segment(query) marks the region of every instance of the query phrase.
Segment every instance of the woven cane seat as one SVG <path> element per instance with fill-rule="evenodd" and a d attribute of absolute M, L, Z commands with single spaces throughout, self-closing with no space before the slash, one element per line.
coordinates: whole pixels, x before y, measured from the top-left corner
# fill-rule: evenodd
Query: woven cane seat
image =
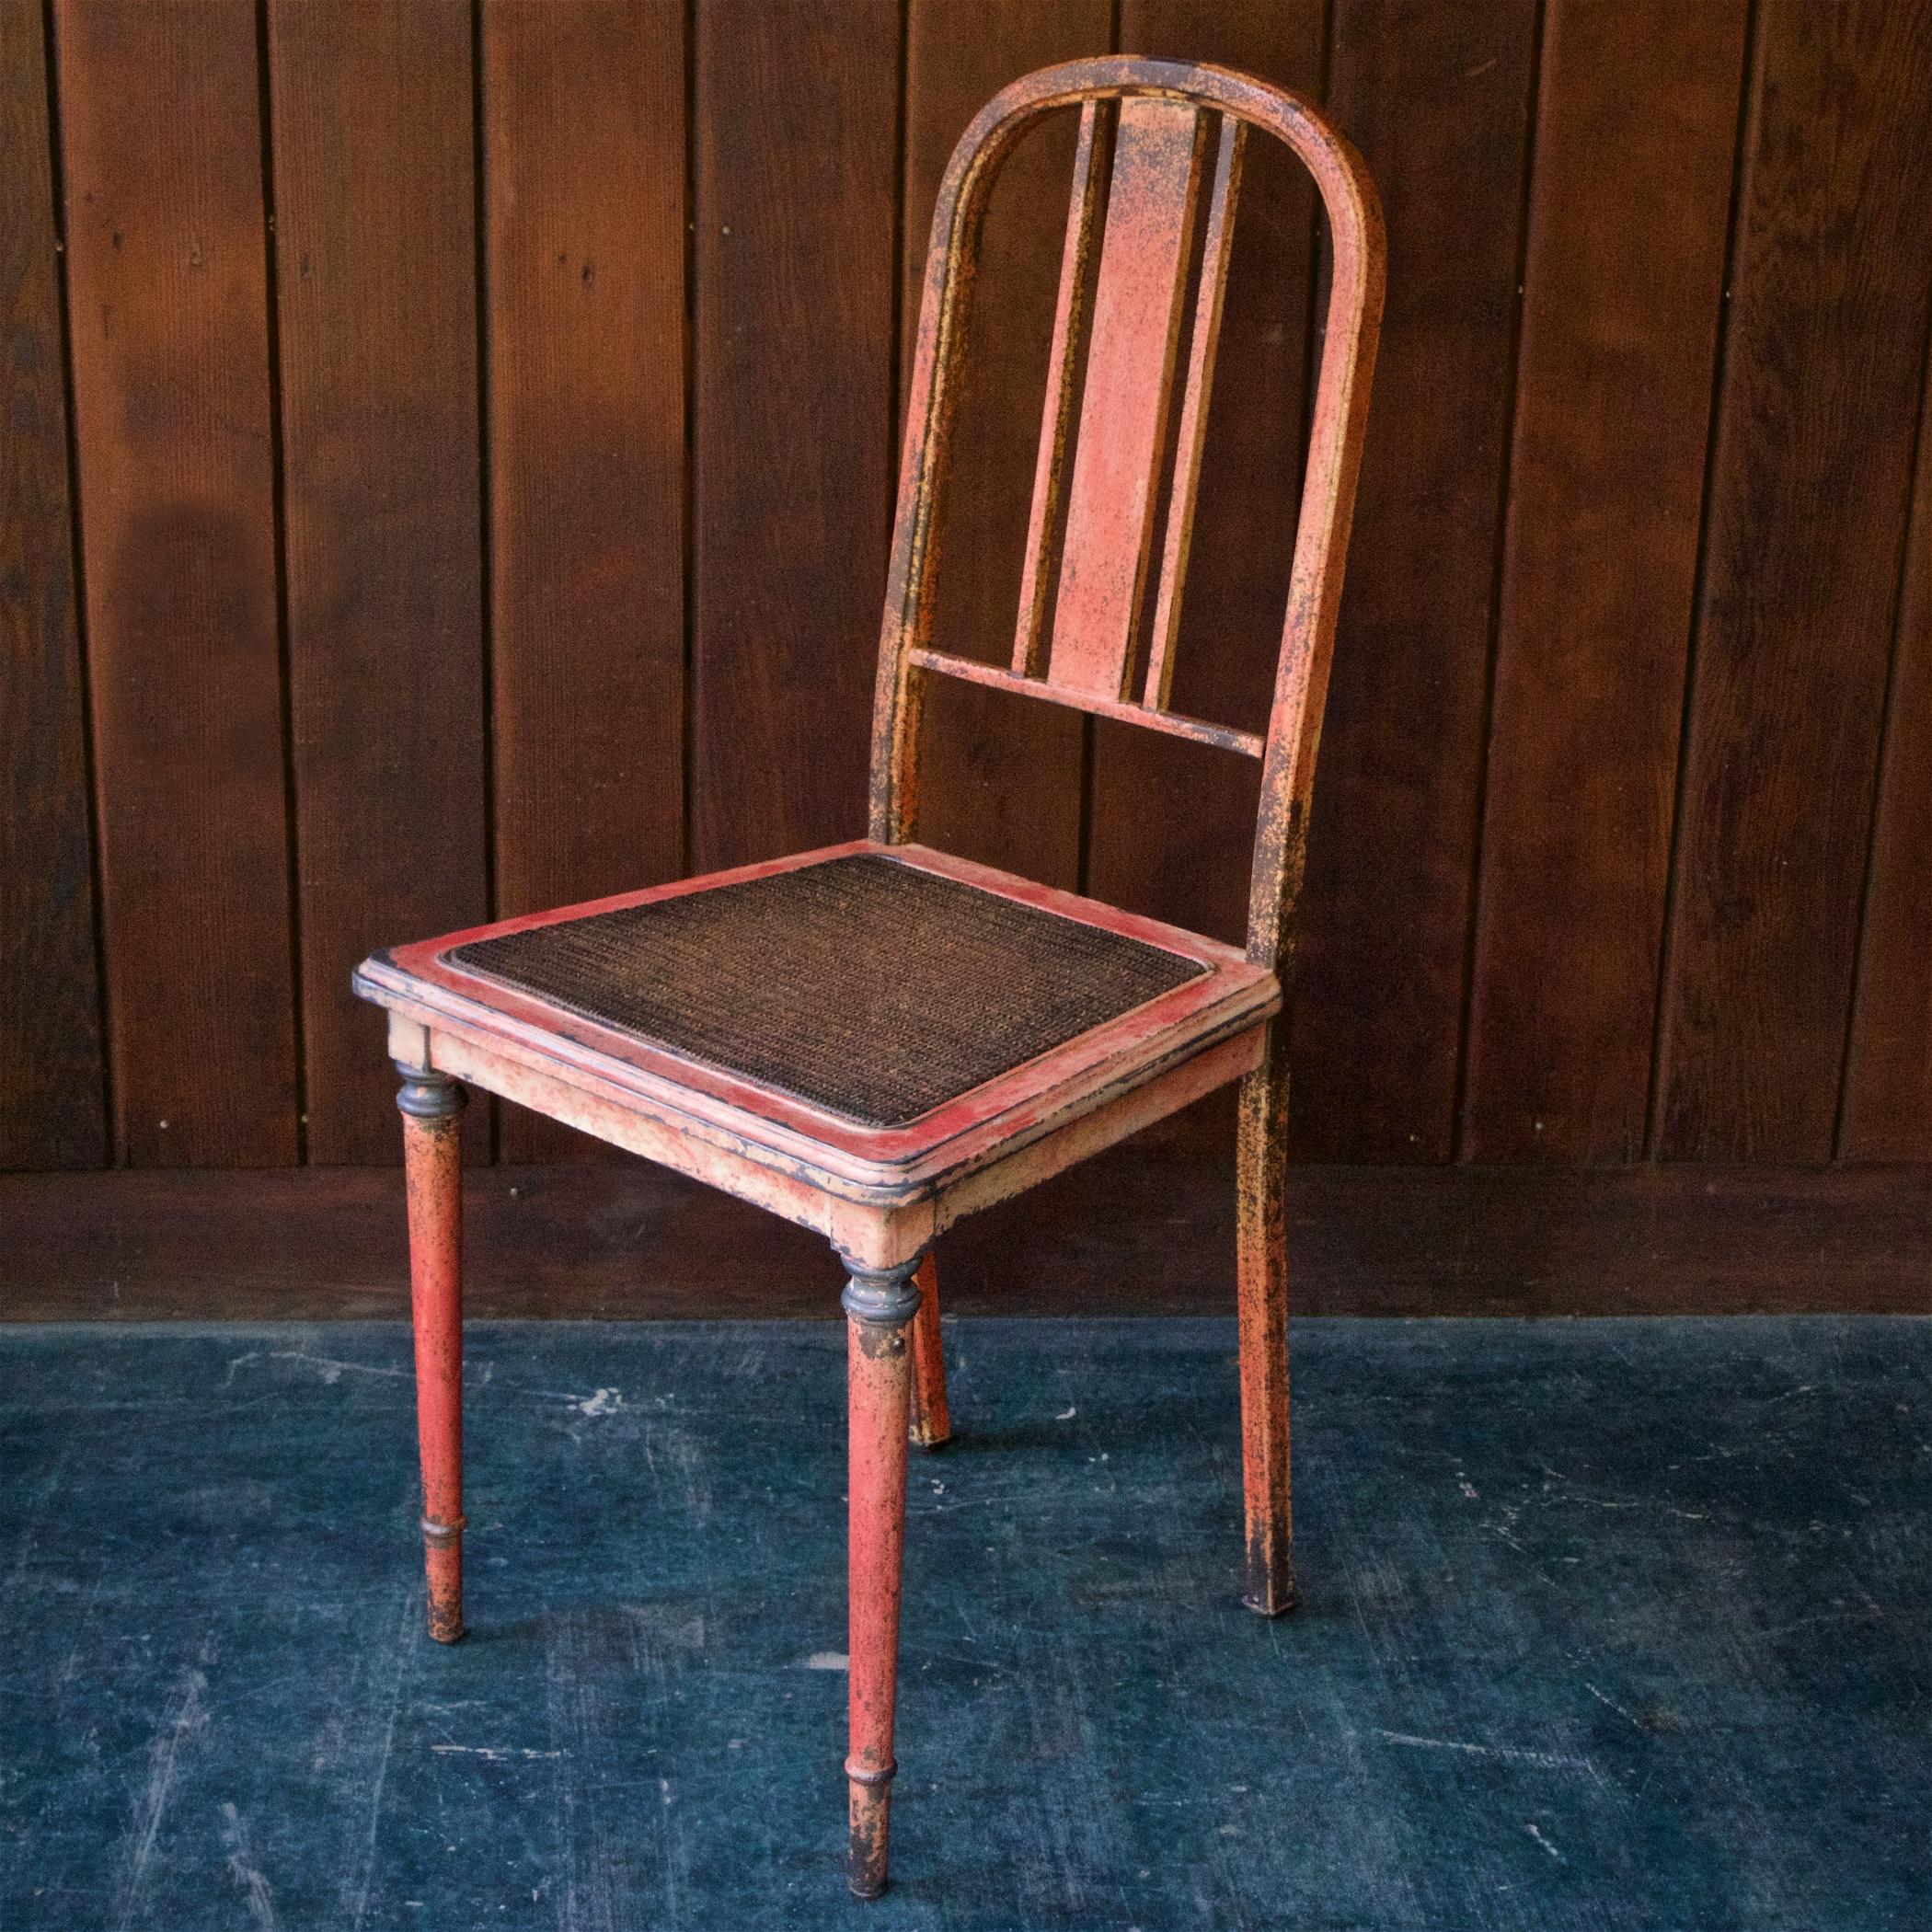
<path fill-rule="evenodd" d="M 473 940 L 449 951 L 450 963 L 654 1044 L 763 1083 L 870 1128 L 899 1126 L 1201 974 L 1195 960 L 879 855 L 860 853 L 714 888 Z"/>

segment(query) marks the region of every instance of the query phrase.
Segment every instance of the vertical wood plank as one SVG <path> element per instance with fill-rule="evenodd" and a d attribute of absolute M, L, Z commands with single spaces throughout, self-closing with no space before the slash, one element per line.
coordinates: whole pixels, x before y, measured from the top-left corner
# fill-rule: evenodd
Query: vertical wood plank
<path fill-rule="evenodd" d="M 1395 0 L 1338 0 L 1329 104 L 1364 155 L 1382 191 L 1389 229 L 1389 291 L 1315 798 L 1304 906 L 1302 971 L 1293 1030 L 1298 1156 L 1361 1161 L 1447 1158 L 1453 1144 L 1484 738 L 1500 495 L 1511 407 L 1510 378 L 1536 11 L 1534 0 L 1454 0 L 1430 9 L 1426 34 Z"/>
<path fill-rule="evenodd" d="M 76 628 L 60 293 L 42 17 L 38 6 L 12 6 L 0 12 L 0 420 L 6 425 L 0 449 L 0 1169 L 99 1166 L 107 1155 L 82 675 Z"/>
<path fill-rule="evenodd" d="M 1072 116 L 1051 120 L 1027 137 L 1007 161 L 988 205 L 968 352 L 970 377 L 954 431 L 952 477 L 934 609 L 934 644 L 959 654 L 997 661 L 1010 646 L 1017 620 L 1031 481 L 1042 416 L 1062 243 L 1068 210 L 1074 126 Z M 925 696 L 920 836 L 933 845 L 1067 889 L 1078 883 L 1084 731 L 1077 714 L 998 696 L 955 680 L 933 679 Z M 980 108 L 1006 83 L 1041 66 L 1107 50 L 1111 19 L 1109 0 L 1072 0 L 1046 8 L 1029 0 L 993 0 L 964 9 L 948 0 L 912 0 L 908 20 L 904 185 L 902 199 L 902 376 L 909 371 L 934 201 L 951 149 Z"/>
<path fill-rule="evenodd" d="M 1074 690 L 1119 700 L 1128 697 L 1147 569 L 1206 132 L 1205 118 L 1189 106 L 1130 99 L 1120 106 L 1106 220 L 1093 301 L 1092 335 L 1083 389 L 1049 665 L 1049 679 Z"/>
<path fill-rule="evenodd" d="M 487 177 L 496 911 L 506 917 L 676 878 L 684 857 L 685 178 L 685 9 L 681 0 L 585 0 L 562 10 L 543 0 L 485 0 L 482 19 Z M 506 1110 L 500 1133 L 503 1158 L 519 1162 L 587 1154 L 598 1144 L 520 1110 Z"/>
<path fill-rule="evenodd" d="M 891 513 L 892 284 L 899 120 L 900 15 L 891 0 L 862 0 L 831 10 L 804 0 L 704 0 L 697 12 L 696 99 L 697 150 L 692 826 L 693 865 L 704 870 L 848 837 L 862 830 L 870 694 Z"/>
<path fill-rule="evenodd" d="M 487 911 L 470 15 L 466 0 L 364 0 L 332 7 L 270 0 L 269 24 L 283 423 L 288 611 L 310 1159 L 322 1162 L 394 1159 L 393 1080 L 372 1015 L 349 991 L 349 972 L 374 947 L 477 922 Z"/>
<path fill-rule="evenodd" d="M 1932 384 L 1921 396 L 1915 483 L 1896 638 L 1837 1151 L 1844 1160 L 1903 1162 L 1932 1160 L 1932 912 L 1926 857 L 1932 851 Z"/>
<path fill-rule="evenodd" d="M 255 14 L 247 5 L 162 8 L 124 0 L 62 0 L 55 11 L 66 178 L 75 427 L 83 529 L 117 1146 L 134 1165 L 289 1165 L 298 1146 L 282 723 L 278 641 L 265 243 Z"/>
<path fill-rule="evenodd" d="M 1247 142 L 1185 586 L 1170 669 L 1174 709 L 1252 728 L 1265 728 L 1285 605 L 1301 477 L 1313 195 L 1301 165 L 1273 139 L 1255 133 Z M 1095 895 L 1233 940 L 1243 937 L 1258 795 L 1257 765 L 1129 727 L 1095 726 L 1087 886 Z M 1319 0 L 1123 0 L 1120 43 L 1125 52 L 1220 63 L 1318 97 L 1324 63 L 1324 8 Z M 1206 1109 L 1190 1120 L 1226 1142 L 1225 1119 Z"/>
<path fill-rule="evenodd" d="M 1546 17 L 1484 820 L 1461 1154 L 1475 1160 L 1602 1163 L 1639 1159 L 1643 1151 L 1682 709 L 1744 48 L 1745 0 L 1713 0 L 1690 9 L 1662 0 L 1609 7 L 1556 0 Z"/>
<path fill-rule="evenodd" d="M 1825 9 L 1797 0 L 1765 0 L 1759 18 L 1731 305 L 1709 505 L 1704 594 L 1695 648 L 1659 1076 L 1658 1151 L 1670 1158 L 1815 1160 L 1831 1154 L 1889 659 L 1926 320 L 1926 261 L 1932 258 L 1932 5 L 1857 0 Z"/>

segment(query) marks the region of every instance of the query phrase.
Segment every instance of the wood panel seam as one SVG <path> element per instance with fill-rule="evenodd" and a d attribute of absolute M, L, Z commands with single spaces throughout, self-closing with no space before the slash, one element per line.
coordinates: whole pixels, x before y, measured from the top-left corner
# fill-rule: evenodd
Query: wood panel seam
<path fill-rule="evenodd" d="M 1452 1164 L 1465 1161 L 1471 1031 L 1483 871 L 1482 857 L 1485 838 L 1506 556 L 1520 422 L 1520 372 L 1535 174 L 1542 110 L 1541 86 L 1547 0 L 1537 0 L 1532 29 L 1517 224 L 1515 287 L 1504 386 L 1507 414 L 1499 470 L 1489 588 L 1484 692 L 1478 730 L 1469 857 L 1470 880 L 1465 924 L 1463 981 L 1458 1013 L 1458 1040 L 1450 1118 Z"/>
<path fill-rule="evenodd" d="M 1926 325 L 1920 354 L 1918 397 L 1909 460 L 1905 512 L 1901 523 L 1889 634 L 1890 639 L 1879 744 L 1872 775 L 1865 839 L 1865 855 L 1855 928 L 1854 948 L 1831 1140 L 1833 1160 L 1842 1160 L 1847 1094 L 1854 1041 L 1866 963 L 1866 946 L 1874 878 L 1879 857 L 1878 830 L 1893 724 L 1907 578 L 1916 519 L 1914 512 L 1928 481 L 1925 472 L 1925 429 L 1928 385 L 1932 384 L 1932 288 L 1928 288 Z"/>
<path fill-rule="evenodd" d="M 487 80 L 483 27 L 484 0 L 470 0 L 472 210 L 477 473 L 479 691 L 482 732 L 481 788 L 481 854 L 486 916 L 499 916 L 495 619 L 492 380 L 489 302 L 492 270 L 489 227 L 489 160 L 487 145 Z M 494 1165 L 500 1157 L 502 1107 L 494 1096 L 485 1096 L 484 1164 Z"/>
<path fill-rule="evenodd" d="M 115 1129 L 115 1093 L 102 880 L 102 850 L 90 641 L 86 592 L 86 550 L 81 498 L 82 481 L 75 417 L 75 392 L 68 240 L 67 186 L 56 39 L 58 28 L 53 0 L 40 0 L 43 74 L 49 140 L 50 204 L 57 258 L 54 277 L 58 305 L 63 443 L 68 481 L 68 543 L 73 581 L 70 594 L 75 630 L 85 814 L 87 827 L 96 1016 L 99 1060 L 100 1143 L 104 1166 L 118 1165 L 121 1153 Z"/>
<path fill-rule="evenodd" d="M 306 1166 L 308 1159 L 307 1025 L 305 1006 L 299 824 L 293 707 L 293 660 L 289 588 L 286 497 L 285 430 L 281 340 L 281 308 L 276 212 L 272 83 L 269 0 L 256 0 L 256 35 L 263 231 L 267 371 L 268 375 L 278 673 L 283 781 L 295 1120 L 294 1165 Z"/>
<path fill-rule="evenodd" d="M 1693 575 L 1660 944 L 1653 1005 L 1650 1075 L 1646 1101 L 1643 1154 L 1649 1163 L 1659 1161 L 1662 1114 L 1669 1074 L 1670 991 L 1676 953 L 1675 930 L 1688 769 L 1699 668 L 1698 642 L 1707 604 L 1712 495 L 1725 396 L 1733 307 L 1732 289 L 1743 218 L 1744 164 L 1757 111 L 1759 0 L 1748 0 L 1718 325 L 1714 348 L 1696 551 Z"/>

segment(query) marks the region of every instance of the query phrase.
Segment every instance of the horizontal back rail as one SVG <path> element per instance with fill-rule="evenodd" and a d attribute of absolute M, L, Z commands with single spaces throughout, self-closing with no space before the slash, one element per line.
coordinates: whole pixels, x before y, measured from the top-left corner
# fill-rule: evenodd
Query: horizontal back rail
<path fill-rule="evenodd" d="M 1005 668 L 915 645 L 908 652 L 909 662 L 917 670 L 935 673 L 1015 695 L 1029 696 L 1259 759 L 1265 754 L 1266 740 L 1260 734 L 1110 697 L 1011 672 Z"/>
<path fill-rule="evenodd" d="M 918 734 L 924 679 L 940 673 L 1261 758 L 1263 770 L 1251 873 L 1248 954 L 1286 973 L 1287 916 L 1301 883 L 1305 824 L 1381 309 L 1384 247 L 1379 204 L 1360 157 L 1309 102 L 1226 69 L 1121 56 L 1051 67 L 1015 82 L 978 115 L 955 151 L 937 200 L 913 373 L 874 713 L 871 835 L 891 843 L 909 839 L 916 823 Z M 1257 128 L 1284 142 L 1307 167 L 1322 197 L 1334 245 L 1327 326 L 1272 704 L 1265 736 L 1170 713 L 1167 704 L 1246 133 Z M 932 592 L 981 224 L 994 177 L 1020 135 L 1044 113 L 1077 106 L 1080 124 L 1011 669 L 932 649 Z M 1218 121 L 1142 697 L 1131 697 L 1186 301 L 1202 175 Z M 1088 337 L 1082 397 L 1072 394 L 1085 335 Z M 1110 165 L 1101 107 L 1115 102 Z"/>

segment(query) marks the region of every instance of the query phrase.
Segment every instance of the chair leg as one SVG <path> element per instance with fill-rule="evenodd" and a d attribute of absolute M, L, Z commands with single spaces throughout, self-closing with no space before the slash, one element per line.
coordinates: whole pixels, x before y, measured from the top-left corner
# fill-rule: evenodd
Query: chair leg
<path fill-rule="evenodd" d="M 405 1080 L 397 1099 L 403 1120 L 420 1442 L 424 1507 L 421 1524 L 427 1572 L 429 1635 L 441 1643 L 455 1643 L 464 1634 L 461 1595 L 462 1466 L 461 1178 L 459 1115 L 467 1096 L 446 1074 L 398 1064 Z"/>
<path fill-rule="evenodd" d="M 929 1252 L 920 1264 L 914 1282 L 921 1297 L 912 1329 L 913 1371 L 910 1440 L 925 1449 L 935 1449 L 948 1441 L 951 1435 L 941 1336 L 936 1259 Z"/>
<path fill-rule="evenodd" d="M 893 1731 L 908 1445 L 910 1354 L 908 1329 L 922 1300 L 909 1267 L 887 1273 L 854 1269 L 843 1299 L 848 1316 L 849 1748 L 845 1765 L 849 1793 L 848 1881 L 855 1895 L 873 1899 L 886 1889 L 891 1784 L 894 1773 Z"/>
<path fill-rule="evenodd" d="M 1287 1075 L 1283 1044 L 1276 1039 L 1268 1062 L 1244 1078 L 1239 1094 L 1237 1156 L 1237 1284 L 1246 1536 L 1246 1604 L 1259 1614 L 1273 1616 L 1294 1607 L 1289 1438 L 1289 1377 L 1286 1336 L 1285 1190 L 1287 1145 Z"/>

